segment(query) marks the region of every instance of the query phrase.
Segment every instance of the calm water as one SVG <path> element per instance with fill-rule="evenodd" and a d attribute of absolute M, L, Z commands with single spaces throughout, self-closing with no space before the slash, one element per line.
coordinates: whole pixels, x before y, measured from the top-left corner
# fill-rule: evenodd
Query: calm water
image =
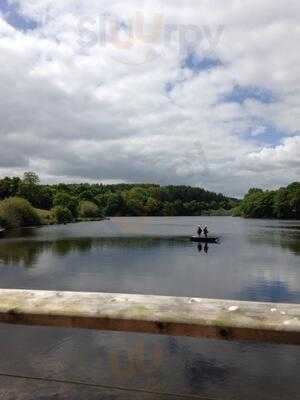
<path fill-rule="evenodd" d="M 115 218 L 110 221 L 49 227 L 12 232 L 0 241 L 0 279 L 2 288 L 17 288 L 135 293 L 300 303 L 300 222 L 244 220 L 232 218 Z M 48 377 L 63 380 L 78 380 L 90 383 L 168 393 L 205 396 L 211 399 L 258 399 L 300 399 L 300 351 L 299 347 L 241 343 L 229 343 L 217 341 L 144 335 L 30 327 L 17 327 L 0 325 L 0 399 L 150 399 L 165 399 L 174 397 L 93 388 L 4 377 L 1 374 L 11 374 Z M 198 223 L 207 223 L 212 233 L 221 236 L 221 244 L 201 248 L 189 241 L 188 237 Z"/>

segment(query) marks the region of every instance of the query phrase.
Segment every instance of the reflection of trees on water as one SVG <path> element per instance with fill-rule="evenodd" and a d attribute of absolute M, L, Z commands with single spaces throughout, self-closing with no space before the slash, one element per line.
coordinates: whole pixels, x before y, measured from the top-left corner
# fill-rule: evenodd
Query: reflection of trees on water
<path fill-rule="evenodd" d="M 45 242 L 28 242 L 24 243 L 16 242 L 3 242 L 0 246 L 0 268 L 1 264 L 8 265 L 20 265 L 26 268 L 30 268 L 34 266 L 38 259 L 41 253 L 48 249 L 48 244 Z"/>
<path fill-rule="evenodd" d="M 0 265 L 19 265 L 28 268 L 33 268 L 41 255 L 46 252 L 50 252 L 54 255 L 62 257 L 74 252 L 81 254 L 87 253 L 94 249 L 103 250 L 107 248 L 130 248 L 147 249 L 161 247 L 167 247 L 167 248 L 190 245 L 186 238 L 175 238 L 131 237 L 127 238 L 117 237 L 107 237 L 105 238 L 87 238 L 65 239 L 50 241 L 26 240 L 4 240 L 0 242 Z"/>
<path fill-rule="evenodd" d="M 276 232 L 264 232 L 264 235 L 250 236 L 249 239 L 250 243 L 252 244 L 265 246 L 266 244 L 272 246 L 276 245 L 282 248 L 290 251 L 296 254 L 300 254 L 300 232 L 282 231 Z"/>
<path fill-rule="evenodd" d="M 282 248 L 287 249 L 293 252 L 293 253 L 300 254 L 300 238 L 299 241 L 282 241 L 280 244 Z"/>
<path fill-rule="evenodd" d="M 49 250 L 55 255 L 61 256 L 65 256 L 69 254 L 69 253 L 76 252 L 83 254 L 88 252 L 93 248 L 94 244 L 93 245 L 93 240 L 89 239 L 82 239 L 80 240 L 60 240 L 49 243 Z"/>

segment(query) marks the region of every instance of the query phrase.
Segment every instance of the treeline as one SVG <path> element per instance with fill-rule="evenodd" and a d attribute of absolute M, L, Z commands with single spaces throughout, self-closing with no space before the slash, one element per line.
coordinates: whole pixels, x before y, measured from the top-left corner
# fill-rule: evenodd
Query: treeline
<path fill-rule="evenodd" d="M 234 215 L 239 216 L 243 216 L 249 218 L 266 218 L 289 219 L 300 219 L 300 182 L 295 182 L 286 187 L 280 188 L 279 190 L 269 191 L 263 191 L 263 190 L 254 188 L 249 190 L 240 204 L 234 209 Z"/>
<path fill-rule="evenodd" d="M 212 213 L 221 214 L 227 212 L 237 205 L 237 200 L 199 188 L 184 186 L 169 186 L 163 187 L 152 184 L 120 184 L 114 185 L 92 184 L 71 184 L 41 185 L 38 175 L 32 172 L 26 172 L 22 179 L 18 177 L 6 177 L 0 180 L 0 201 L 17 197 L 27 200 L 35 209 L 50 211 L 52 214 L 40 213 L 43 217 L 52 218 L 52 222 L 67 222 L 78 219 L 99 218 L 107 216 L 194 216 Z"/>

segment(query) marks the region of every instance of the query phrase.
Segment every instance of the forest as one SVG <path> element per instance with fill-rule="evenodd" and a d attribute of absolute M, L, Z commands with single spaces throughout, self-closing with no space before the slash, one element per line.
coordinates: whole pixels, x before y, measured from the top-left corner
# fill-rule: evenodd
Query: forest
<path fill-rule="evenodd" d="M 23 177 L 6 177 L 0 180 L 0 226 L 23 226 L 41 223 L 61 223 L 115 216 L 186 216 L 209 215 L 230 215 L 233 208 L 237 206 L 238 200 L 208 191 L 198 187 L 182 186 L 161 186 L 153 184 L 119 184 L 111 185 L 82 183 L 78 184 L 67 184 L 63 183 L 52 185 L 41 184 L 39 176 L 33 172 L 26 172 Z"/>
<path fill-rule="evenodd" d="M 254 188 L 250 189 L 238 206 L 233 210 L 233 215 L 238 216 L 242 216 L 248 218 L 265 218 L 288 219 L 300 219 L 300 182 L 295 182 L 286 187 L 283 187 L 277 190 L 269 191 L 264 191 L 261 189 Z"/>

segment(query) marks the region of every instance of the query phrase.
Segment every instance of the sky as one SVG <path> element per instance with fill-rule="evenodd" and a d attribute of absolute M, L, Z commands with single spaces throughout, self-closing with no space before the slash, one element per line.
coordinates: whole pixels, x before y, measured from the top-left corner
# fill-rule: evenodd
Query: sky
<path fill-rule="evenodd" d="M 183 1 L 103 0 L 0 0 L 0 176 L 22 175 L 23 171 L 36 171 L 44 182 L 143 182 L 193 185 L 234 196 L 241 196 L 251 187 L 276 188 L 300 179 L 300 25 L 300 2 L 296 0 L 187 0 Z"/>

